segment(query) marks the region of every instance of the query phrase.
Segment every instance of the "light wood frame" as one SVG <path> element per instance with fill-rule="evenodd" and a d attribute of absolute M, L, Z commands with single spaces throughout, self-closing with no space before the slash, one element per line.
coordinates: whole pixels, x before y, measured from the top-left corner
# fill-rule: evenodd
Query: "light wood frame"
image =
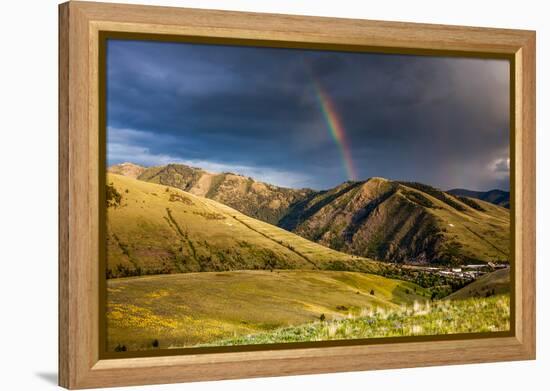
<path fill-rule="evenodd" d="M 70 389 L 99 387 L 302 374 L 531 359 L 535 357 L 535 32 L 529 31 L 312 17 L 80 2 L 70 2 L 59 5 L 59 351 L 59 384 Z M 514 302 L 515 328 L 512 337 L 327 347 L 135 358 L 100 359 L 98 349 L 99 290 L 98 249 L 98 210 L 99 144 L 98 37 L 100 31 L 168 34 L 200 37 L 248 39 L 272 41 L 398 49 L 404 51 L 443 51 L 509 55 L 515 65 L 511 92 L 515 103 L 511 118 L 514 135 L 515 154 L 512 158 L 512 166 L 515 170 L 514 183 L 515 201 L 511 210 L 515 226 Z"/>

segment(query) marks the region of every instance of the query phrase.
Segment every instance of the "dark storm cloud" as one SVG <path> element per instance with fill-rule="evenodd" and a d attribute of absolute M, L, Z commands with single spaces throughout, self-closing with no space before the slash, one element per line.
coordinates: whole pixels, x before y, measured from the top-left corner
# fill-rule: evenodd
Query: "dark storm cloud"
<path fill-rule="evenodd" d="M 317 99 L 314 84 L 320 85 L 332 101 L 345 131 L 351 155 L 360 178 L 375 176 L 420 181 L 443 188 L 459 187 L 480 190 L 509 187 L 508 170 L 508 62 L 491 60 L 312 51 L 128 41 L 109 41 L 107 75 L 108 158 L 110 164 L 128 160 L 147 165 L 162 164 L 173 161 L 196 165 L 216 171 L 234 171 L 278 184 L 297 187 L 327 188 L 347 180 L 341 152 L 331 136 Z"/>

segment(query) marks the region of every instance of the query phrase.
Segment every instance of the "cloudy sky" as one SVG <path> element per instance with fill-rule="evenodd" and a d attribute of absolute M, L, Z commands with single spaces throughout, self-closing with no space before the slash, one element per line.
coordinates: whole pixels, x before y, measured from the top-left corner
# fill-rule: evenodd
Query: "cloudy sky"
<path fill-rule="evenodd" d="M 214 172 L 234 172 L 282 186 L 326 189 L 351 179 L 364 179 L 374 176 L 422 182 L 444 189 L 460 187 L 476 190 L 509 189 L 509 62 L 502 60 L 492 60 L 355 53 L 136 41 L 109 40 L 107 51 L 107 164 L 115 164 L 128 161 L 147 166 L 178 162 L 204 168 Z"/>

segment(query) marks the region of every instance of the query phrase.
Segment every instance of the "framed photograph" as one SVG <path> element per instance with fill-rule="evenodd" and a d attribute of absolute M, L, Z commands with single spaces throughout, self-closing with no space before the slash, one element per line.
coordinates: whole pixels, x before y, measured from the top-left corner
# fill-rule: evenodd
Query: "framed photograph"
<path fill-rule="evenodd" d="M 60 75 L 59 132 L 60 222 L 59 226 L 60 320 L 59 382 L 66 388 L 85 388 L 530 359 L 535 359 L 535 32 L 528 31 L 80 2 L 60 4 Z"/>

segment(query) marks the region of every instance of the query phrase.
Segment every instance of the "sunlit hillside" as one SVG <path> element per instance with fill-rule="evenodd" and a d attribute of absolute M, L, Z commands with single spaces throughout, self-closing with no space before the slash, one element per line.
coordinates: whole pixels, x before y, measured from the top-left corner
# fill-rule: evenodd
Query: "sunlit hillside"
<path fill-rule="evenodd" d="M 249 217 L 220 203 L 173 188 L 141 181 L 127 177 L 109 174 L 107 178 L 109 205 L 107 212 L 108 235 L 107 272 L 108 277 L 118 277 L 185 272 L 268 269 L 299 269 L 377 271 L 380 265 L 367 259 L 335 251 L 277 227 Z"/>

